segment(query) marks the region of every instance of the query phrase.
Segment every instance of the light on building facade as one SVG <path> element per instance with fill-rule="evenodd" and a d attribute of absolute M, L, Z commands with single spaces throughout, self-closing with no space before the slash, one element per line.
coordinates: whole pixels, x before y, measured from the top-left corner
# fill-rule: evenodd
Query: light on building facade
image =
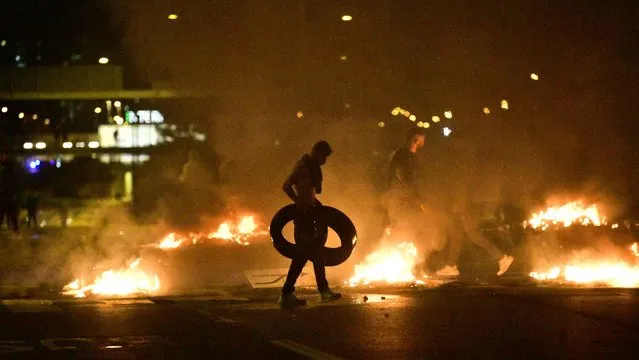
<path fill-rule="evenodd" d="M 8 107 L 4 106 L 3 108 L 2 106 L 2 110 L 1 108 L 2 113 L 7 113 L 8 111 Z"/>
<path fill-rule="evenodd" d="M 445 111 L 444 115 L 446 119 L 451 119 L 453 116 L 452 111 Z"/>
<path fill-rule="evenodd" d="M 45 149 L 46 147 L 46 143 L 42 142 L 37 142 L 35 145 L 36 149 Z"/>
<path fill-rule="evenodd" d="M 345 22 L 351 21 L 354 18 L 350 15 L 346 14 L 341 17 L 341 20 Z"/>
<path fill-rule="evenodd" d="M 98 59 L 98 63 L 101 64 L 108 64 L 109 62 L 109 58 L 105 57 L 102 57 Z"/>
<path fill-rule="evenodd" d="M 103 110 L 99 107 L 96 107 L 94 110 L 94 111 L 96 114 L 100 114 L 102 111 Z"/>
<path fill-rule="evenodd" d="M 98 148 L 100 145 L 98 141 L 91 141 L 88 143 L 88 147 L 91 148 Z"/>
<path fill-rule="evenodd" d="M 33 143 L 29 142 L 25 142 L 23 145 L 23 148 L 28 150 L 29 149 L 33 149 L 34 146 Z"/>
<path fill-rule="evenodd" d="M 169 14 L 168 17 L 169 20 L 176 20 L 178 19 L 178 15 L 173 13 L 174 14 Z"/>
<path fill-rule="evenodd" d="M 68 149 L 72 148 L 73 146 L 72 142 L 64 142 L 62 145 L 63 148 Z"/>

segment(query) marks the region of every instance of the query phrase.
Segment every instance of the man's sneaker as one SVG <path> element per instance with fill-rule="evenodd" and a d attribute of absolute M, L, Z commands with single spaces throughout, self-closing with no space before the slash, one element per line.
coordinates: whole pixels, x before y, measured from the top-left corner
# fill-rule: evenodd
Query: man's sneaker
<path fill-rule="evenodd" d="M 303 306 L 307 304 L 306 300 L 296 298 L 294 294 L 292 293 L 290 294 L 284 295 L 280 295 L 279 299 L 278 300 L 278 305 L 282 308 L 291 308 L 299 306 Z"/>
<path fill-rule="evenodd" d="M 452 266 L 448 265 L 442 269 L 436 272 L 436 275 L 441 276 L 456 277 L 460 275 L 459 271 L 456 265 Z"/>
<path fill-rule="evenodd" d="M 514 257 L 506 255 L 504 255 L 499 261 L 499 270 L 496 276 L 500 276 L 506 272 L 509 268 L 514 260 Z"/>
<path fill-rule="evenodd" d="M 329 290 L 325 290 L 325 291 L 320 292 L 320 302 L 328 302 L 337 300 L 341 298 L 341 294 L 340 293 L 336 293 Z"/>

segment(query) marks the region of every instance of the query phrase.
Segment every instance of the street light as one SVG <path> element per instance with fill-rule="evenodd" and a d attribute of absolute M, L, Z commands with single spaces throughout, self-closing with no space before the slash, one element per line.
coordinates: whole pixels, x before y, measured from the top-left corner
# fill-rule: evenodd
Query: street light
<path fill-rule="evenodd" d="M 169 14 L 168 17 L 169 20 L 174 20 L 178 19 L 178 15 L 173 13 L 171 14 Z"/>
<path fill-rule="evenodd" d="M 29 142 L 25 142 L 23 145 L 23 148 L 26 149 L 33 149 L 33 143 Z"/>
<path fill-rule="evenodd" d="M 501 108 L 505 110 L 508 110 L 509 109 L 509 105 L 507 100 L 503 99 L 505 100 L 501 100 Z"/>
<path fill-rule="evenodd" d="M 113 103 L 116 108 L 117 108 L 121 107 L 121 103 L 120 101 L 116 101 Z"/>
<path fill-rule="evenodd" d="M 341 17 L 341 20 L 345 22 L 351 21 L 353 19 L 351 15 L 346 14 Z"/>
<path fill-rule="evenodd" d="M 487 115 L 491 113 L 490 108 L 486 107 L 483 108 L 483 113 Z"/>
<path fill-rule="evenodd" d="M 8 111 L 8 109 L 5 105 L 4 108 L 3 106 L 1 110 L 2 112 L 3 113 L 7 113 Z"/>
<path fill-rule="evenodd" d="M 451 119 L 453 117 L 452 112 L 453 111 L 445 111 L 444 115 L 446 119 Z"/>
<path fill-rule="evenodd" d="M 108 64 L 109 62 L 109 58 L 105 57 L 102 57 L 98 59 L 98 63 L 101 64 Z"/>
<path fill-rule="evenodd" d="M 35 145 L 36 148 L 39 149 L 45 149 L 46 147 L 46 143 L 42 142 L 37 142 Z"/>
<path fill-rule="evenodd" d="M 440 121 L 440 117 L 436 115 L 434 117 L 433 115 L 431 119 L 434 123 L 438 123 Z"/>
<path fill-rule="evenodd" d="M 539 80 L 539 76 L 535 73 L 531 73 L 530 78 L 533 80 Z"/>
<path fill-rule="evenodd" d="M 94 110 L 94 111 L 96 114 L 100 114 L 102 111 L 103 110 L 99 107 L 96 107 Z"/>
<path fill-rule="evenodd" d="M 23 119 L 25 115 L 23 112 L 20 112 L 18 115 L 19 119 Z"/>

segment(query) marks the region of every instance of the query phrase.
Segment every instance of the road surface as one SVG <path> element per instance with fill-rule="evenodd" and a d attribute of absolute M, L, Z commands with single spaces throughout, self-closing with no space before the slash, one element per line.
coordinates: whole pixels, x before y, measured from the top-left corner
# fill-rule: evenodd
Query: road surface
<path fill-rule="evenodd" d="M 639 345 L 639 290 L 476 286 L 443 286 L 436 289 L 346 290 L 344 299 L 330 304 L 316 304 L 316 294 L 307 291 L 300 294 L 311 302 L 309 306 L 291 311 L 279 310 L 275 304 L 276 291 L 245 291 L 240 294 L 221 292 L 207 295 L 125 299 L 2 299 L 0 305 L 0 358 L 33 359 L 77 359 L 82 358 L 135 359 L 279 359 L 603 359 L 635 359 Z"/>

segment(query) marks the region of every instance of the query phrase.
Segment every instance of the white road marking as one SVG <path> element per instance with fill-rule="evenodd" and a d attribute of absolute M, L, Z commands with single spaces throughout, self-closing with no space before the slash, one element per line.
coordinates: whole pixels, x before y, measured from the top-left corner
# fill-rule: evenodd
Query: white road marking
<path fill-rule="evenodd" d="M 332 355 L 304 345 L 298 343 L 293 341 L 284 339 L 285 340 L 270 340 L 269 342 L 273 344 L 294 352 L 298 354 L 306 357 L 313 360 L 342 360 L 342 358 Z"/>

